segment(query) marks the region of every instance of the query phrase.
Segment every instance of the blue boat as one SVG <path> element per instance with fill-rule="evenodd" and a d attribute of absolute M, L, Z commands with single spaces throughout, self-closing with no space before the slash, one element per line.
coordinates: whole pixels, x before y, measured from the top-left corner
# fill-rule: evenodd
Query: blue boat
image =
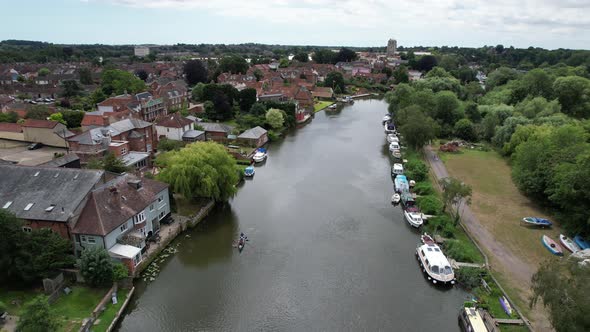
<path fill-rule="evenodd" d="M 253 166 L 249 166 L 244 169 L 244 176 L 249 177 L 253 177 L 255 173 L 255 170 Z"/>
<path fill-rule="evenodd" d="M 405 175 L 397 175 L 394 180 L 394 188 L 395 192 L 401 193 L 405 192 L 409 192 L 409 184 L 407 179 Z"/>
<path fill-rule="evenodd" d="M 526 224 L 541 227 L 550 227 L 552 226 L 552 222 L 548 220 L 543 218 L 533 217 L 526 217 L 522 219 Z"/>
<path fill-rule="evenodd" d="M 574 237 L 574 241 L 582 250 L 590 248 L 590 243 L 584 239 L 584 238 L 579 235 L 577 235 Z"/>

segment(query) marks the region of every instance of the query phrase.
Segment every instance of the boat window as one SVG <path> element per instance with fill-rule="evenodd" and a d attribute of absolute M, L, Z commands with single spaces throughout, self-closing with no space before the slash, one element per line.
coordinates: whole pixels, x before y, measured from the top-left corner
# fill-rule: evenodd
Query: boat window
<path fill-rule="evenodd" d="M 439 267 L 437 265 L 433 265 L 431 268 L 431 271 L 434 273 L 439 273 Z"/>
<path fill-rule="evenodd" d="M 440 252 L 440 249 L 439 248 L 435 248 L 433 249 L 437 252 Z"/>
<path fill-rule="evenodd" d="M 432 248 L 431 249 L 430 247 L 426 249 L 430 252 L 432 252 Z"/>
<path fill-rule="evenodd" d="M 448 275 L 453 273 L 451 267 L 449 266 L 445 266 L 444 269 L 444 274 Z"/>

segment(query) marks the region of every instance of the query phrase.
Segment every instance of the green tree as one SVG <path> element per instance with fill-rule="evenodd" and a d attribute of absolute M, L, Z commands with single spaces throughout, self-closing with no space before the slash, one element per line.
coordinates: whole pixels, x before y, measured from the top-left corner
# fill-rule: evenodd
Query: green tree
<path fill-rule="evenodd" d="M 465 114 L 468 119 L 473 123 L 478 123 L 480 122 L 482 117 L 478 110 L 477 105 L 477 104 L 473 102 L 469 102 L 465 104 Z"/>
<path fill-rule="evenodd" d="M 2 241 L 0 241 L 0 272 L 0 281 L 12 280 L 16 280 L 20 278 L 20 273 L 17 264 L 23 254 L 21 245 L 23 242 L 24 234 L 21 229 L 22 223 L 14 214 L 5 209 L 0 209 L 0 234 L 2 234 Z"/>
<path fill-rule="evenodd" d="M 491 90 L 497 86 L 503 85 L 509 82 L 508 81 L 516 79 L 518 76 L 518 72 L 511 68 L 504 67 L 500 67 L 490 73 L 487 77 L 486 84 L 486 89 Z"/>
<path fill-rule="evenodd" d="M 424 55 L 417 61 L 415 69 L 425 72 L 429 71 L 436 66 L 438 62 L 436 58 L 437 57 L 435 57 L 431 55 Z"/>
<path fill-rule="evenodd" d="M 468 141 L 475 141 L 477 136 L 475 130 L 473 123 L 469 120 L 464 118 L 456 122 L 454 126 L 454 135 L 459 138 Z"/>
<path fill-rule="evenodd" d="M 339 52 L 337 53 L 336 58 L 336 62 L 348 62 L 353 61 L 358 59 L 358 55 L 353 51 L 347 48 L 341 48 Z"/>
<path fill-rule="evenodd" d="M 408 83 L 409 83 L 409 76 L 407 68 L 405 66 L 401 66 L 397 68 L 396 69 L 392 74 L 394 78 L 395 84 Z"/>
<path fill-rule="evenodd" d="M 421 149 L 423 146 L 435 137 L 435 130 L 436 124 L 431 118 L 426 116 L 420 111 L 416 111 L 413 116 L 409 117 L 406 123 L 400 127 L 400 131 L 405 138 L 409 146 L 417 150 Z"/>
<path fill-rule="evenodd" d="M 113 264 L 113 274 L 112 279 L 115 281 L 119 281 L 128 277 L 129 273 L 129 272 L 126 266 L 119 262 Z"/>
<path fill-rule="evenodd" d="M 575 76 L 569 76 L 565 77 L 561 77 L 556 79 L 553 85 L 554 93 L 562 107 L 562 112 L 571 116 L 579 118 L 586 118 L 590 117 L 590 80 L 586 78 Z"/>
<path fill-rule="evenodd" d="M 470 204 L 472 192 L 472 188 L 468 185 L 454 178 L 451 177 L 447 178 L 441 179 L 440 184 L 443 191 L 442 195 L 443 205 L 443 213 L 446 209 L 455 205 L 455 224 L 459 221 L 460 216 L 459 214 L 462 204 Z"/>
<path fill-rule="evenodd" d="M 16 332 L 50 332 L 57 331 L 60 325 L 56 317 L 53 313 L 45 296 L 40 295 L 36 297 L 24 306 L 22 313 L 17 324 Z"/>
<path fill-rule="evenodd" d="M 68 128 L 79 128 L 84 117 L 85 112 L 81 111 L 71 110 L 62 110 L 61 113 L 65 121 Z"/>
<path fill-rule="evenodd" d="M 279 61 L 279 68 L 286 68 L 288 67 L 290 63 L 288 59 L 286 58 L 281 58 Z"/>
<path fill-rule="evenodd" d="M 149 75 L 146 70 L 142 69 L 139 69 L 134 72 L 135 76 L 136 76 L 140 79 L 145 82 L 148 79 Z"/>
<path fill-rule="evenodd" d="M 183 69 L 185 78 L 188 84 L 192 86 L 198 83 L 206 83 L 208 79 L 208 73 L 207 69 L 204 65 L 200 60 L 188 60 L 184 65 Z"/>
<path fill-rule="evenodd" d="M 341 92 L 345 92 L 345 85 L 343 75 L 339 72 L 332 72 L 328 73 L 325 79 L 324 84 L 326 87 L 332 87 L 335 91 L 337 87 Z"/>
<path fill-rule="evenodd" d="M 158 166 L 162 167 L 162 171 L 158 175 L 158 179 L 169 184 L 174 192 L 182 194 L 185 198 L 204 197 L 212 198 L 218 201 L 226 201 L 236 193 L 235 185 L 239 179 L 239 175 L 235 160 L 222 145 L 212 142 L 196 142 L 188 145 L 178 151 L 172 151 L 159 155 L 155 161 Z"/>
<path fill-rule="evenodd" d="M 130 169 L 126 166 L 125 166 L 121 159 L 117 158 L 112 152 L 110 152 L 105 155 L 104 160 L 104 170 L 115 173 L 120 174 L 128 171 Z"/>
<path fill-rule="evenodd" d="M 194 101 L 202 101 L 204 98 L 204 90 L 205 84 L 203 83 L 197 83 L 193 88 L 191 92 L 191 99 Z"/>
<path fill-rule="evenodd" d="M 283 127 L 284 119 L 281 110 L 277 109 L 274 109 L 270 108 L 266 113 L 265 117 L 268 124 L 274 129 L 280 129 Z"/>
<path fill-rule="evenodd" d="M 51 113 L 46 105 L 36 105 L 29 109 L 24 117 L 28 119 L 46 120 L 51 114 Z"/>
<path fill-rule="evenodd" d="M 7 113 L 0 113 L 0 122 L 4 122 L 15 123 L 18 121 L 18 115 L 16 112 L 12 111 L 11 111 Z"/>
<path fill-rule="evenodd" d="M 234 74 L 246 74 L 249 67 L 247 62 L 243 57 L 235 55 L 223 57 L 219 63 L 219 68 L 220 72 L 228 72 Z"/>
<path fill-rule="evenodd" d="M 85 85 L 89 85 L 94 83 L 92 76 L 92 73 L 90 69 L 85 67 L 86 68 L 80 68 L 79 73 L 79 79 L 81 84 Z"/>
<path fill-rule="evenodd" d="M 247 88 L 240 91 L 238 96 L 239 100 L 240 109 L 244 112 L 248 112 L 255 103 L 256 103 L 257 99 L 257 94 L 256 89 L 252 88 Z"/>
<path fill-rule="evenodd" d="M 132 94 L 144 91 L 147 89 L 145 82 L 138 78 L 132 73 L 126 71 L 115 69 L 104 70 L 101 76 L 101 90 L 107 97 L 113 94 L 118 95 L 122 94 L 126 92 Z"/>
<path fill-rule="evenodd" d="M 515 112 L 518 112 L 530 119 L 533 119 L 537 117 L 543 117 L 551 115 L 560 112 L 561 106 L 557 100 L 549 101 L 543 97 L 537 97 L 533 98 L 528 98 L 519 103 L 515 107 Z"/>
<path fill-rule="evenodd" d="M 542 299 L 542 303 L 549 310 L 549 318 L 554 329 L 558 332 L 581 332 L 590 330 L 590 319 L 588 319 L 588 312 L 590 312 L 590 303 L 587 294 L 590 294 L 590 268 L 586 265 L 580 264 L 580 259 L 571 257 L 573 258 L 558 260 L 551 260 L 544 263 L 535 274 L 532 279 L 532 285 L 533 295 L 531 299 L 531 307 L 535 305 L 538 299 Z"/>
<path fill-rule="evenodd" d="M 303 52 L 299 52 L 292 58 L 300 62 L 304 62 L 304 63 L 309 61 L 309 57 L 307 53 Z"/>
<path fill-rule="evenodd" d="M 453 92 L 449 91 L 441 91 L 436 94 L 435 99 L 435 108 L 434 112 L 433 117 L 437 120 L 442 124 L 452 125 L 463 116 L 460 111 L 460 105 L 459 101 L 457 97 Z"/>
<path fill-rule="evenodd" d="M 256 116 L 262 116 L 266 114 L 266 106 L 262 103 L 257 102 L 252 105 L 249 112 L 253 115 Z"/>
<path fill-rule="evenodd" d="M 63 268 L 72 267 L 75 261 L 72 252 L 71 242 L 67 241 L 57 234 L 48 229 L 41 229 L 39 230 L 33 230 L 30 234 L 26 234 L 19 245 L 21 254 L 16 264 L 22 279 L 26 282 L 33 282 L 43 278 L 52 276 L 58 269 Z"/>
<path fill-rule="evenodd" d="M 515 117 L 510 117 L 505 120 L 502 126 L 496 128 L 495 133 L 491 141 L 496 147 L 501 148 L 510 141 L 511 137 L 516 130 L 518 126 L 522 126 L 530 124 L 532 121 L 524 117 L 520 116 L 513 116 Z"/>
<path fill-rule="evenodd" d="M 315 51 L 312 57 L 313 61 L 319 64 L 335 64 L 337 61 L 337 54 L 333 52 L 329 49 L 320 49 Z"/>
<path fill-rule="evenodd" d="M 49 120 L 52 121 L 59 122 L 65 125 L 67 125 L 67 122 L 64 120 L 63 115 L 62 113 L 58 112 L 56 113 L 54 113 L 49 116 Z"/>
<path fill-rule="evenodd" d="M 107 251 L 103 248 L 94 247 L 85 249 L 82 253 L 80 261 L 80 271 L 85 281 L 94 287 L 106 285 L 113 281 L 113 262 Z"/>
<path fill-rule="evenodd" d="M 80 95 L 82 91 L 82 89 L 76 80 L 67 80 L 62 82 L 61 86 L 62 90 L 61 95 L 62 96 L 66 98 L 70 98 L 75 97 Z"/>
<path fill-rule="evenodd" d="M 161 138 L 158 143 L 158 150 L 164 152 L 173 150 L 177 150 L 185 146 L 185 142 L 181 141 L 173 140 L 165 138 Z"/>
<path fill-rule="evenodd" d="M 44 68 L 39 69 L 38 74 L 39 76 L 44 77 L 50 74 L 51 72 L 48 68 L 42 67 Z"/>

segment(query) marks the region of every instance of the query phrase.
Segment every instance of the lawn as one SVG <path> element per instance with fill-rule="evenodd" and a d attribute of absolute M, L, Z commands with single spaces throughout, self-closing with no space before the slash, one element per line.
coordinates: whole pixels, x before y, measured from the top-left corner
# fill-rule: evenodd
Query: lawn
<path fill-rule="evenodd" d="M 117 293 L 117 299 L 118 301 L 116 305 L 114 305 L 109 301 L 106 306 L 106 310 L 100 315 L 98 319 L 98 323 L 95 323 L 92 329 L 93 332 L 99 332 L 106 331 L 110 325 L 117 313 L 120 309 L 126 299 L 126 297 L 130 290 L 124 289 L 120 289 Z"/>
<path fill-rule="evenodd" d="M 69 295 L 62 294 L 60 297 L 51 307 L 54 312 L 60 319 L 63 323 L 60 329 L 62 331 L 77 331 L 83 319 L 89 317 L 104 295 L 107 293 L 108 289 L 98 288 L 99 289 L 77 286 L 71 286 L 72 291 Z"/>
<path fill-rule="evenodd" d="M 188 200 L 183 197 L 179 195 L 175 195 L 176 207 L 177 205 L 177 211 L 179 215 L 188 217 L 193 216 L 200 211 L 202 207 L 206 206 L 210 199 L 202 198 L 197 198 Z"/>
<path fill-rule="evenodd" d="M 0 288 L 0 301 L 4 303 L 7 307 L 8 314 L 19 316 L 23 308 L 24 304 L 28 302 L 36 296 L 42 294 L 42 292 L 35 290 L 25 289 L 27 290 L 19 290 Z"/>
<path fill-rule="evenodd" d="M 316 101 L 314 105 L 314 112 L 318 112 L 334 103 L 330 101 Z"/>

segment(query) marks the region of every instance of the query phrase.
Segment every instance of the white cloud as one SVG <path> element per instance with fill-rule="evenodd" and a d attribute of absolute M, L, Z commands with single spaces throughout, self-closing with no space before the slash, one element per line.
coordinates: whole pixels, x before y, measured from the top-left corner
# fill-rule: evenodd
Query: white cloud
<path fill-rule="evenodd" d="M 391 31 L 394 35 L 411 29 L 440 35 L 453 30 L 453 35 L 458 38 L 457 33 L 473 34 L 477 33 L 498 36 L 506 35 L 506 39 L 516 37 L 536 39 L 541 34 L 553 35 L 550 38 L 565 38 L 573 34 L 584 34 L 590 30 L 590 1 L 586 0 L 432 0 L 288 0 L 89 0 L 93 2 L 100 2 L 140 8 L 188 10 L 203 10 L 220 17 L 249 19 L 272 23 L 274 29 L 286 29 L 281 25 L 287 25 L 289 30 L 297 29 L 297 25 L 307 27 L 337 27 L 377 31 Z"/>

